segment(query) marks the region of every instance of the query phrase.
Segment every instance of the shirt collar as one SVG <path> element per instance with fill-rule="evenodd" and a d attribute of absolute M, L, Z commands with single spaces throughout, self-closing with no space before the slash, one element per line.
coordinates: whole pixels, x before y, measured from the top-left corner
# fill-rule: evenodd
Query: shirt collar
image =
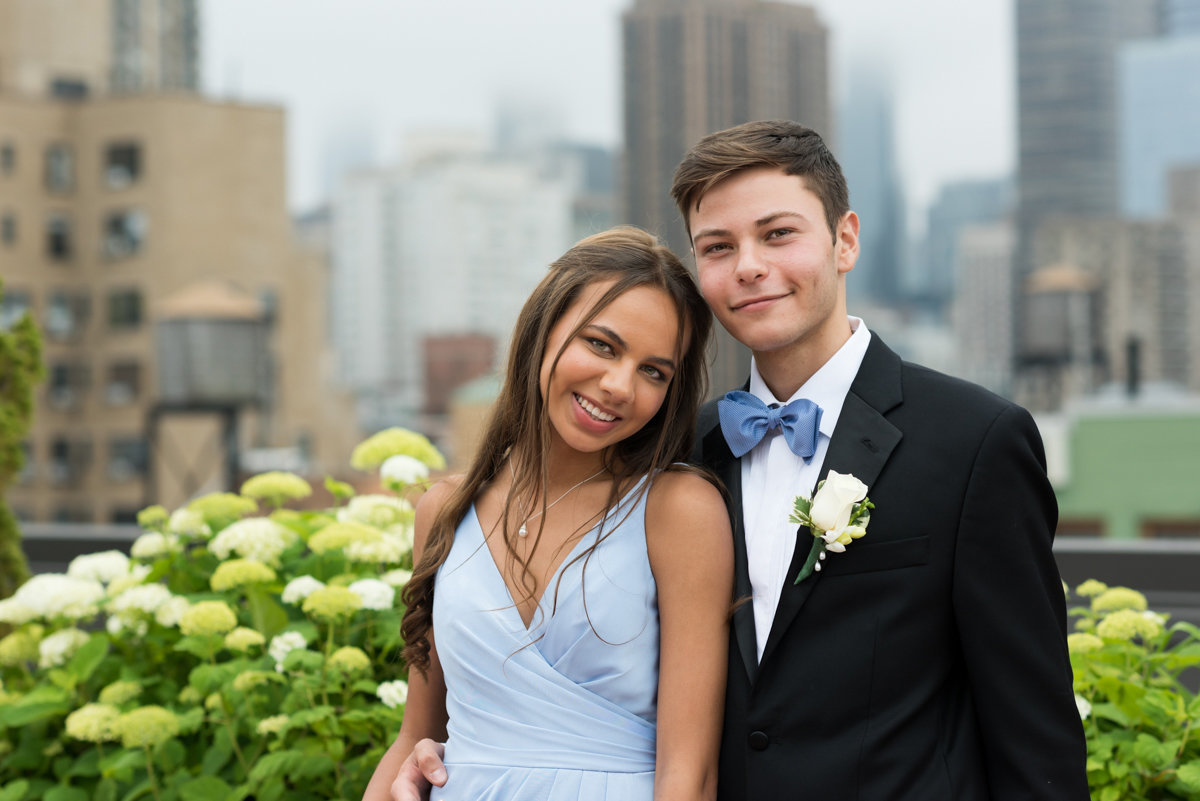
<path fill-rule="evenodd" d="M 778 403 L 782 404 L 801 398 L 807 398 L 822 408 L 819 430 L 823 435 L 831 437 L 839 418 L 845 398 L 860 367 L 870 340 L 870 333 L 862 319 L 852 316 L 847 316 L 852 332 L 851 336 L 832 357 L 789 398 L 785 400 L 777 399 L 761 377 L 753 357 L 751 361 L 749 392 L 767 404 Z"/>

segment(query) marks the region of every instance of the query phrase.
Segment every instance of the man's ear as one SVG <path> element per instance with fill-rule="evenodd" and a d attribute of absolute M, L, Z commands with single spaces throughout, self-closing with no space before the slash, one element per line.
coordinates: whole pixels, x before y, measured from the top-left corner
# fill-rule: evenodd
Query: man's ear
<path fill-rule="evenodd" d="M 859 218 L 853 210 L 846 212 L 838 224 L 835 245 L 838 272 L 844 274 L 853 269 L 859 254 Z"/>

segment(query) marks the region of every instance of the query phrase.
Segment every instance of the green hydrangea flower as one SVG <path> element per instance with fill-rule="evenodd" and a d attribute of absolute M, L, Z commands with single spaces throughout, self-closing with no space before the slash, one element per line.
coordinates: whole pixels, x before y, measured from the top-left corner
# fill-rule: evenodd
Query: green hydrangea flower
<path fill-rule="evenodd" d="M 266 638 L 259 632 L 253 629 L 245 627 L 238 627 L 225 636 L 224 647 L 233 651 L 247 652 L 253 648 L 263 646 Z"/>
<path fill-rule="evenodd" d="M 138 526 L 144 529 L 151 530 L 160 530 L 166 523 L 168 519 L 168 514 L 165 508 L 160 505 L 152 505 L 139 511 L 136 518 Z"/>
<path fill-rule="evenodd" d="M 357 470 L 372 470 L 378 467 L 389 457 L 400 454 L 413 457 L 433 469 L 442 469 L 446 466 L 444 457 L 424 435 L 403 428 L 393 427 L 376 433 L 355 447 L 351 457 L 351 464 Z"/>
<path fill-rule="evenodd" d="M 281 714 L 262 719 L 256 726 L 256 732 L 260 735 L 264 736 L 278 734 L 282 732 L 289 720 L 289 716 L 285 714 Z"/>
<path fill-rule="evenodd" d="M 187 636 L 224 635 L 234 629 L 237 624 L 236 613 L 223 601 L 202 601 L 190 607 L 182 616 L 179 623 L 181 631 Z"/>
<path fill-rule="evenodd" d="M 179 692 L 177 698 L 180 704 L 189 706 L 198 704 L 203 700 L 199 690 L 189 684 Z"/>
<path fill-rule="evenodd" d="M 78 740 L 97 743 L 119 740 L 115 725 L 121 714 L 114 705 L 103 703 L 88 703 L 68 715 L 65 721 L 65 730 L 68 736 Z"/>
<path fill-rule="evenodd" d="M 243 496 L 267 502 L 276 507 L 282 506 L 286 501 L 304 498 L 312 495 L 312 488 L 306 480 L 290 472 L 272 471 L 253 476 L 243 483 L 240 491 Z"/>
<path fill-rule="evenodd" d="M 127 748 L 153 747 L 165 742 L 179 733 L 179 720 L 176 714 L 160 706 L 152 706 L 138 708 L 118 717 L 113 725 L 113 730 L 120 738 L 123 746 Z"/>
<path fill-rule="evenodd" d="M 33 632 L 28 629 L 20 629 L 9 634 L 0 640 L 0 665 L 8 667 L 16 667 L 25 663 L 38 660 L 39 654 L 38 645 L 41 637 L 33 636 Z"/>
<path fill-rule="evenodd" d="M 1067 639 L 1068 649 L 1071 654 L 1081 654 L 1097 650 L 1103 647 L 1103 642 L 1101 638 L 1090 633 L 1082 632 L 1077 632 L 1068 635 Z"/>
<path fill-rule="evenodd" d="M 141 684 L 131 681 L 117 681 L 108 685 L 99 692 L 98 699 L 101 704 L 119 706 L 140 696 L 143 689 Z"/>
<path fill-rule="evenodd" d="M 213 573 L 210 579 L 210 585 L 213 590 L 219 592 L 253 584 L 267 583 L 275 580 L 276 574 L 272 568 L 258 561 L 246 559 L 235 559 L 221 563 Z"/>
<path fill-rule="evenodd" d="M 359 595 L 345 587 L 333 586 L 326 586 L 311 593 L 302 604 L 302 611 L 307 615 L 320 621 L 333 623 L 348 618 L 356 611 L 362 607 L 362 600 Z"/>
<path fill-rule="evenodd" d="M 223 492 L 219 492 L 206 495 L 191 501 L 186 508 L 191 511 L 200 513 L 213 530 L 220 530 L 230 523 L 245 515 L 254 513 L 257 509 L 256 501 L 233 493 Z"/>
<path fill-rule="evenodd" d="M 232 684 L 232 688 L 236 691 L 241 692 L 245 692 L 257 687 L 282 679 L 279 674 L 266 671 L 245 671 L 237 675 Z"/>
<path fill-rule="evenodd" d="M 1103 582 L 1093 579 L 1088 579 L 1076 587 L 1075 593 L 1082 597 L 1094 597 L 1100 595 L 1108 589 L 1108 585 Z"/>
<path fill-rule="evenodd" d="M 352 543 L 367 543 L 376 542 L 382 539 L 384 535 L 379 530 L 363 524 L 351 521 L 339 521 L 326 526 L 312 536 L 309 541 L 309 548 L 314 552 L 319 554 L 332 550 L 341 549 Z"/>
<path fill-rule="evenodd" d="M 1109 612 L 1127 609 L 1139 611 L 1143 611 L 1148 608 L 1147 599 L 1141 592 L 1125 587 L 1114 587 L 1106 590 L 1094 597 L 1091 603 L 1091 609 L 1096 612 Z"/>
<path fill-rule="evenodd" d="M 329 665 L 349 673 L 366 672 L 370 667 L 370 660 L 366 653 L 357 647 L 345 646 L 337 650 L 330 656 Z"/>
<path fill-rule="evenodd" d="M 1157 620 L 1132 609 L 1121 609 L 1108 615 L 1097 624 L 1096 633 L 1103 639 L 1130 640 L 1137 638 L 1144 640 L 1152 638 L 1162 633 L 1162 626 Z"/>

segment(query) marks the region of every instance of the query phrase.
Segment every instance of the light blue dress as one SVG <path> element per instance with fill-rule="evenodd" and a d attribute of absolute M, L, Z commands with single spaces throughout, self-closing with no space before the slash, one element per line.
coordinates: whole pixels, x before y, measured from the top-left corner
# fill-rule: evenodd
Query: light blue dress
<path fill-rule="evenodd" d="M 605 538 L 586 561 L 575 559 L 596 541 L 600 526 L 583 537 L 563 561 L 526 629 L 485 541 L 473 506 L 459 525 L 450 554 L 436 576 L 433 617 L 434 636 L 447 688 L 448 734 L 445 756 L 449 779 L 444 788 L 434 788 L 431 801 L 650 801 L 653 794 L 659 641 L 656 585 L 649 564 L 645 535 L 645 494 L 633 490 L 604 522 Z"/>

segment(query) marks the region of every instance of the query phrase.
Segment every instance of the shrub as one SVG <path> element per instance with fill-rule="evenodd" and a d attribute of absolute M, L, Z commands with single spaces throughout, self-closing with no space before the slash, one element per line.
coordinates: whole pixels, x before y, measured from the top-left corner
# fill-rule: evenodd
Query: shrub
<path fill-rule="evenodd" d="M 221 493 L 199 498 L 172 514 L 153 506 L 138 516 L 144 532 L 126 557 L 116 551 L 80 556 L 65 575 L 37 575 L 0 604 L 0 620 L 14 627 L 0 642 L 0 801 L 114 801 L 144 797 L 160 801 L 357 799 L 402 721 L 406 669 L 400 658 L 399 591 L 411 574 L 412 506 L 398 496 L 352 496 L 345 484 L 336 484 L 338 507 L 304 512 L 274 507 L 307 494 L 300 478 L 274 472 L 242 485 L 250 496 Z M 372 442 L 372 460 L 387 458 L 386 445 L 419 446 L 418 457 L 440 466 L 441 458 L 424 439 L 393 432 L 390 442 Z"/>

